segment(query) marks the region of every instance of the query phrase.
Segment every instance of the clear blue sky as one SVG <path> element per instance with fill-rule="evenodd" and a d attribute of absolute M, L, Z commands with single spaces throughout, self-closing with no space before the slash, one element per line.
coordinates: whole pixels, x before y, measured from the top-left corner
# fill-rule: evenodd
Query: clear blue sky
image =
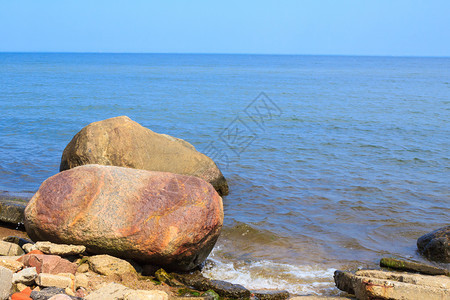
<path fill-rule="evenodd" d="M 237 53 L 369 55 L 450 56 L 450 0 L 435 1 L 399 0 L 365 0 L 255 1 L 200 1 L 196 0 L 174 1 L 114 1 L 78 0 L 74 1 L 0 0 L 0 51 L 36 52 L 145 52 L 168 53 Z"/>

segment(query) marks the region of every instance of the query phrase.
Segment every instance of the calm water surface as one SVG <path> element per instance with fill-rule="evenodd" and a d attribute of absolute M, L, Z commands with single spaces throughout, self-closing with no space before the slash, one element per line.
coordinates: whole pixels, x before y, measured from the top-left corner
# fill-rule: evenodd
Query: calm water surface
<path fill-rule="evenodd" d="M 104 54 L 4 54 L 0 55 L 0 188 L 3 194 L 31 196 L 46 178 L 58 172 L 61 153 L 74 134 L 89 123 L 123 114 L 156 132 L 169 134 L 190 141 L 198 150 L 214 156 L 229 182 L 231 193 L 224 198 L 225 228 L 210 258 L 216 263 L 205 271 L 206 275 L 242 284 L 250 288 L 283 288 L 298 294 L 336 294 L 331 277 L 335 269 L 375 267 L 382 256 L 390 255 L 421 260 L 416 251 L 415 241 L 420 235 L 450 223 L 449 170 L 450 58 L 419 58 L 312 56 L 224 55 Z M 266 114 L 262 124 L 252 109 L 252 102 L 262 91 L 268 96 L 273 109 L 270 117 Z M 235 149 L 223 133 L 237 124 L 243 130 L 239 135 L 242 147 Z M 219 157 L 211 149 L 222 150 Z"/>

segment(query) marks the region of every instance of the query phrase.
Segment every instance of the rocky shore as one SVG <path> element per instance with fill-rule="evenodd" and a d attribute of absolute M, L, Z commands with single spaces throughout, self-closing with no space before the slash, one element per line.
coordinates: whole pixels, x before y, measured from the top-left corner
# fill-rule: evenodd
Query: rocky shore
<path fill-rule="evenodd" d="M 89 124 L 73 138 L 62 154 L 60 172 L 44 181 L 34 196 L 28 202 L 10 198 L 0 202 L 0 299 L 162 299 L 252 299 L 256 300 L 313 299 L 450 299 L 450 279 L 448 270 L 425 264 L 394 258 L 381 258 L 379 270 L 336 271 L 334 277 L 337 289 L 342 290 L 341 297 L 302 296 L 290 295 L 285 291 L 263 290 L 249 290 L 240 285 L 204 277 L 200 271 L 221 233 L 224 217 L 222 195 L 229 193 L 227 182 L 214 162 L 185 141 L 149 130 L 126 117 L 118 117 Z M 446 263 L 450 262 L 450 225 L 420 237 L 417 244 L 419 252 L 429 259 Z"/>

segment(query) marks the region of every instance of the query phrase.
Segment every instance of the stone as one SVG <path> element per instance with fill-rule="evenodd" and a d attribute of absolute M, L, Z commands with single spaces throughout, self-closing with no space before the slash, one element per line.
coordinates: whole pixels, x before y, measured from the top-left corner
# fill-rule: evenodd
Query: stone
<path fill-rule="evenodd" d="M 136 272 L 132 265 L 128 262 L 124 260 L 108 255 L 96 255 L 89 258 L 88 262 L 89 262 L 90 269 L 99 274 L 104 275 L 115 275 L 115 274 L 119 275 L 127 273 L 134 273 Z"/>
<path fill-rule="evenodd" d="M 39 291 L 32 290 L 31 295 L 30 295 L 33 300 L 47 300 L 56 295 L 61 294 L 65 294 L 65 290 L 64 288 L 52 287 L 46 287 Z M 82 300 L 82 298 L 78 297 L 71 296 L 67 295 L 73 300 Z"/>
<path fill-rule="evenodd" d="M 12 294 L 10 298 L 12 300 L 32 300 L 32 298 L 30 296 L 23 293 L 18 292 L 13 294 Z"/>
<path fill-rule="evenodd" d="M 65 293 L 70 296 L 75 296 L 75 295 L 74 291 L 70 288 L 65 288 Z"/>
<path fill-rule="evenodd" d="M 57 275 L 44 273 L 40 273 L 36 279 L 36 284 L 40 286 L 49 287 L 55 287 L 62 288 L 64 289 L 69 287 L 69 288 L 73 286 L 73 282 L 71 278 L 63 275 Z"/>
<path fill-rule="evenodd" d="M 413 300 L 425 299 L 430 300 L 445 299 L 449 299 L 450 295 L 450 278 L 446 276 L 438 275 L 433 276 L 427 275 L 406 273 L 402 272 L 388 272 L 376 270 L 360 270 L 353 274 L 346 272 L 342 272 L 351 278 L 351 282 L 354 293 L 357 299 L 363 300 L 368 299 L 387 299 L 392 300 L 409 299 Z"/>
<path fill-rule="evenodd" d="M 428 275 L 449 275 L 449 271 L 445 269 L 426 264 L 422 263 L 409 261 L 400 259 L 390 258 L 382 258 L 380 261 L 380 266 L 383 267 L 404 271 L 415 272 Z"/>
<path fill-rule="evenodd" d="M 75 264 L 67 260 L 55 255 L 33 254 L 28 253 L 22 257 L 18 260 L 28 267 L 35 267 L 38 274 L 39 273 L 46 273 L 53 274 L 64 273 L 68 273 L 75 274 L 78 266 Z"/>
<path fill-rule="evenodd" d="M 169 298 L 168 294 L 166 292 L 158 290 L 128 290 L 124 295 L 124 300 L 168 300 Z"/>
<path fill-rule="evenodd" d="M 28 268 L 26 268 L 18 272 L 13 274 L 13 278 L 12 281 L 14 284 L 21 283 L 28 285 L 34 283 L 35 279 L 37 276 L 36 268 L 32 267 Z"/>
<path fill-rule="evenodd" d="M 89 268 L 89 264 L 85 263 L 83 263 L 79 265 L 77 269 L 77 273 L 84 273 L 88 272 Z"/>
<path fill-rule="evenodd" d="M 63 294 L 59 294 L 55 295 L 49 298 L 48 300 L 72 300 L 72 299 L 69 295 Z"/>
<path fill-rule="evenodd" d="M 175 287 L 182 285 L 178 282 L 170 275 L 163 269 L 160 269 L 156 271 L 154 276 L 155 276 L 157 280 L 170 286 Z"/>
<path fill-rule="evenodd" d="M 22 269 L 24 265 L 20 262 L 16 260 L 20 258 L 20 256 L 1 256 L 0 259 L 0 266 L 7 268 L 14 272 L 16 272 Z"/>
<path fill-rule="evenodd" d="M 348 272 L 344 272 L 339 270 L 334 271 L 334 278 L 335 284 L 337 288 L 350 294 L 354 294 L 353 283 L 352 281 L 354 277 L 354 274 Z"/>
<path fill-rule="evenodd" d="M 201 296 L 207 299 L 212 300 L 220 300 L 220 296 L 213 290 L 208 290 L 201 295 Z"/>
<path fill-rule="evenodd" d="M 130 289 L 120 284 L 116 283 L 109 283 L 107 284 L 103 284 L 100 288 L 93 292 L 89 294 L 85 297 L 85 300 L 117 300 L 122 299 L 125 295 Z"/>
<path fill-rule="evenodd" d="M 30 293 L 31 291 L 31 289 L 26 285 L 22 283 L 16 283 L 15 286 L 15 290 L 19 292 L 21 292 L 27 288 L 30 289 Z"/>
<path fill-rule="evenodd" d="M 171 273 L 171 275 L 181 282 L 198 290 L 205 291 L 209 290 L 213 290 L 218 294 L 223 297 L 236 298 L 250 298 L 251 292 L 241 285 L 219 280 L 211 280 L 205 277 L 198 271 L 191 273 L 187 274 L 183 274 Z"/>
<path fill-rule="evenodd" d="M 77 273 L 75 276 L 75 289 L 78 289 L 80 287 L 87 288 L 89 284 L 89 279 L 86 274 L 81 273 Z"/>
<path fill-rule="evenodd" d="M 25 244 L 22 247 L 26 254 L 27 253 L 28 253 L 32 251 L 37 250 L 37 249 L 34 243 L 33 244 L 29 243 Z"/>
<path fill-rule="evenodd" d="M 9 236 L 2 239 L 3 241 L 18 244 L 21 248 L 24 245 L 29 243 L 34 244 L 33 242 L 25 238 L 23 238 L 15 236 Z"/>
<path fill-rule="evenodd" d="M 420 253 L 429 259 L 435 261 L 447 263 L 450 263 L 450 225 L 449 225 L 426 234 L 420 237 L 417 241 L 417 246 Z"/>
<path fill-rule="evenodd" d="M 0 203 L 0 221 L 3 222 L 14 224 L 16 225 L 21 224 L 24 222 L 24 210 L 27 203 L 24 201 L 16 200 L 18 201 L 12 200 L 1 200 Z"/>
<path fill-rule="evenodd" d="M 8 299 L 12 289 L 12 282 L 13 272 L 7 268 L 3 267 L 0 266 L 0 300 Z"/>
<path fill-rule="evenodd" d="M 52 254 L 61 256 L 76 255 L 84 253 L 86 249 L 86 247 L 82 245 L 75 245 L 57 244 L 46 241 L 40 241 L 35 244 L 36 248 L 46 254 Z"/>
<path fill-rule="evenodd" d="M 289 298 L 290 296 L 289 292 L 284 290 L 251 290 L 251 293 L 259 300 L 284 300 Z"/>
<path fill-rule="evenodd" d="M 34 240 L 43 240 L 59 243 L 84 244 L 90 253 L 113 255 L 117 257 L 134 259 L 144 264 L 154 264 L 168 269 L 184 271 L 190 270 L 202 263 L 210 253 L 220 233 L 223 223 L 223 207 L 221 198 L 210 184 L 196 177 L 162 172 L 156 172 L 111 166 L 85 165 L 56 174 L 45 181 L 30 201 L 25 211 L 25 225 L 28 235 Z"/>
<path fill-rule="evenodd" d="M 81 165 L 94 164 L 107 165 L 173 173 L 198 177 L 208 182 L 222 195 L 228 195 L 228 185 L 222 173 L 212 159 L 196 150 L 193 145 L 183 140 L 163 134 L 158 134 L 144 127 L 125 116 L 121 116 L 89 124 L 76 134 L 64 150 L 61 160 L 60 171 L 67 170 Z"/>
<path fill-rule="evenodd" d="M 19 256 L 24 254 L 24 253 L 21 247 L 18 245 L 17 244 L 3 241 L 0 241 L 0 256 Z"/>

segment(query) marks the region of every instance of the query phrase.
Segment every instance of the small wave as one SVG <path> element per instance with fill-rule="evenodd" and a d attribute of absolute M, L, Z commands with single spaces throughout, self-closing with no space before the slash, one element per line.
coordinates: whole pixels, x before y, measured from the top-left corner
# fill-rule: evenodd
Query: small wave
<path fill-rule="evenodd" d="M 301 266 L 272 262 L 268 260 L 239 262 L 222 261 L 214 256 L 214 250 L 209 259 L 214 263 L 201 270 L 204 276 L 212 279 L 228 281 L 235 284 L 240 284 L 251 290 L 265 289 L 274 290 L 286 290 L 292 294 L 296 295 L 319 294 L 335 294 L 337 291 L 334 286 L 333 279 L 334 268 L 324 268 L 308 266 L 305 265 Z"/>

